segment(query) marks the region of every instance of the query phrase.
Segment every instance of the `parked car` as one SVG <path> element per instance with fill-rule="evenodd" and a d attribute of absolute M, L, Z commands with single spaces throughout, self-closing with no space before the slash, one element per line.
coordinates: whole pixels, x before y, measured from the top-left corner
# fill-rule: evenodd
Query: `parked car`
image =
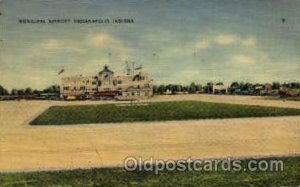
<path fill-rule="evenodd" d="M 85 100 L 86 98 L 86 96 L 84 95 L 79 95 L 81 96 L 77 96 L 76 99 L 79 100 Z"/>
<path fill-rule="evenodd" d="M 294 94 L 291 90 L 285 89 L 281 89 L 283 90 L 279 90 L 278 93 L 281 97 L 293 97 L 298 95 L 296 94 Z"/>
<path fill-rule="evenodd" d="M 220 89 L 216 90 L 214 90 L 214 94 L 219 94 L 217 95 L 226 94 L 226 90 L 222 89 L 218 90 Z"/>
<path fill-rule="evenodd" d="M 71 101 L 72 100 L 76 100 L 76 96 L 67 96 L 66 95 L 65 100 Z"/>
<path fill-rule="evenodd" d="M 270 95 L 275 97 L 279 96 L 278 90 L 271 90 L 270 93 Z"/>
<path fill-rule="evenodd" d="M 119 96 L 115 97 L 115 100 L 118 101 L 133 101 L 137 100 L 137 98 L 129 96 Z"/>
<path fill-rule="evenodd" d="M 228 91 L 230 94 L 241 94 L 241 89 L 239 88 L 229 88 Z"/>
<path fill-rule="evenodd" d="M 270 92 L 266 90 L 260 90 L 260 95 L 265 96 L 270 95 Z"/>
<path fill-rule="evenodd" d="M 60 99 L 59 95 L 52 95 L 47 98 L 50 100 L 60 100 Z"/>
<path fill-rule="evenodd" d="M 249 95 L 249 90 L 242 90 L 240 93 L 243 95 Z"/>

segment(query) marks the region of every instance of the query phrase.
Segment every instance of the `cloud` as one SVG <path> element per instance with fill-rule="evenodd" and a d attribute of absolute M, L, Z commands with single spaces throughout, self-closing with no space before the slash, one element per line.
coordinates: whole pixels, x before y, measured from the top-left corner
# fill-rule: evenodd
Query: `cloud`
<path fill-rule="evenodd" d="M 108 65 L 110 66 L 112 65 L 110 59 L 107 57 L 101 57 L 103 58 L 98 58 L 86 59 L 86 63 L 83 64 L 75 70 L 78 74 L 89 75 L 94 75 L 98 73 L 98 71 L 100 71 L 104 65 Z"/>
<path fill-rule="evenodd" d="M 245 46 L 252 46 L 256 45 L 256 38 L 255 38 L 252 36 L 249 37 L 244 39 L 241 39 L 241 44 Z"/>
<path fill-rule="evenodd" d="M 257 42 L 255 37 L 253 36 L 240 36 L 232 34 L 220 34 L 216 36 L 215 35 L 214 42 L 220 45 L 241 44 L 239 45 L 242 45 L 248 47 L 255 46 Z"/>
<path fill-rule="evenodd" d="M 218 44 L 223 45 L 227 45 L 232 44 L 236 42 L 237 42 L 238 38 L 237 36 L 228 34 L 221 34 L 217 35 L 214 39 L 214 41 Z"/>
<path fill-rule="evenodd" d="M 113 46 L 121 45 L 121 42 L 113 37 L 105 33 L 98 33 L 93 35 L 85 38 L 85 42 L 77 41 L 73 41 L 61 39 L 60 40 L 51 38 L 41 42 L 40 45 L 36 46 L 36 47 L 40 48 L 47 50 L 60 50 L 64 52 L 74 50 L 72 51 L 78 52 L 88 47 L 106 47 L 110 45 L 115 45 Z"/>
<path fill-rule="evenodd" d="M 231 61 L 232 59 L 235 63 L 242 64 L 252 64 L 256 61 L 251 57 L 243 54 L 235 54 L 231 56 Z"/>
<path fill-rule="evenodd" d="M 166 58 L 172 58 L 176 57 L 176 58 L 180 56 L 186 56 L 191 55 L 195 52 L 189 47 L 182 46 L 180 47 L 171 47 L 167 48 L 162 51 L 160 56 Z"/>
<path fill-rule="evenodd" d="M 60 40 L 51 38 L 46 40 L 45 40 L 32 46 L 33 53 L 35 53 L 36 50 L 44 49 L 44 50 L 49 51 L 62 52 L 60 53 L 67 52 L 83 53 L 85 52 L 85 48 L 83 47 L 81 43 L 67 40 Z"/>
<path fill-rule="evenodd" d="M 120 42 L 111 36 L 105 33 L 99 33 L 97 34 L 96 34 L 88 38 L 88 43 L 93 46 L 98 47 L 104 47 L 109 44 L 115 43 L 119 43 Z"/>
<path fill-rule="evenodd" d="M 206 40 L 201 40 L 203 41 L 200 41 L 195 44 L 195 48 L 198 49 L 206 49 L 210 47 L 210 42 Z"/>
<path fill-rule="evenodd" d="M 132 47 L 128 45 L 129 44 L 125 42 L 117 37 L 113 35 L 108 34 L 104 32 L 99 32 L 101 33 L 95 33 L 91 35 L 86 37 L 85 42 L 86 48 L 91 49 L 89 50 L 94 51 L 100 49 L 101 49 L 101 52 L 106 53 L 105 55 L 111 54 L 110 55 L 112 60 L 123 61 L 127 60 L 131 57 L 132 59 L 132 54 L 133 52 Z"/>
<path fill-rule="evenodd" d="M 62 46 L 60 42 L 58 40 L 54 39 L 50 39 L 48 40 L 47 40 L 42 43 L 41 42 L 41 46 L 45 49 L 49 50 L 53 50 L 60 49 Z"/>

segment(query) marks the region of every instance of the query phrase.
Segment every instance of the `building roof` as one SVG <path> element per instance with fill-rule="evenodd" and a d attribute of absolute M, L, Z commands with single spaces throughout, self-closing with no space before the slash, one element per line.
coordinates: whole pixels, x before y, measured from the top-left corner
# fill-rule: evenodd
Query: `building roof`
<path fill-rule="evenodd" d="M 102 71 L 99 72 L 100 75 L 104 73 L 113 74 L 114 72 L 109 69 L 107 65 L 105 65 Z"/>

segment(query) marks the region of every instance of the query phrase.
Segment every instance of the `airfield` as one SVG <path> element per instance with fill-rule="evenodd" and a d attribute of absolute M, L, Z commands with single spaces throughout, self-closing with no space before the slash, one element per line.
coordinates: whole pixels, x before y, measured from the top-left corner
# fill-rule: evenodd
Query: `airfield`
<path fill-rule="evenodd" d="M 154 122 L 117 123 L 109 124 L 95 124 L 52 126 L 28 126 L 29 121 L 51 106 L 58 105 L 75 105 L 121 103 L 116 101 L 53 101 L 22 100 L 18 101 L 0 101 L 0 171 L 46 170 L 51 169 L 61 169 L 121 166 L 125 157 L 131 156 L 142 157 L 146 159 L 153 157 L 159 159 L 185 159 L 189 157 L 196 159 L 203 158 L 242 157 L 288 155 L 300 154 L 300 116 L 268 117 L 225 119 L 196 120 L 180 121 Z M 198 95 L 175 95 L 173 96 L 157 96 L 141 102 L 191 100 L 226 103 L 296 108 L 300 108 L 300 101 L 266 100 L 258 96 Z"/>

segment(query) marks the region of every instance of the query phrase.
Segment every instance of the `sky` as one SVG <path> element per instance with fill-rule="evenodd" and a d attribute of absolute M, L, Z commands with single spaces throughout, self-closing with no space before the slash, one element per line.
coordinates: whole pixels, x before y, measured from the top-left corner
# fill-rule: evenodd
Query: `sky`
<path fill-rule="evenodd" d="M 125 61 L 135 62 L 136 66 L 142 64 L 144 71 L 148 72 L 155 84 L 188 84 L 193 81 L 202 84 L 210 81 L 217 82 L 221 81 L 227 84 L 233 81 L 240 81 L 258 83 L 278 81 L 300 81 L 300 0 L 254 0 L 248 1 L 242 0 L 135 0 L 14 0 L 0 0 L 0 65 L 0 84 L 9 89 L 29 87 L 37 89 L 41 89 L 53 84 L 59 84 L 62 76 L 82 75 L 87 76 L 96 75 L 106 63 L 116 74 L 124 73 Z M 102 23 L 84 24 L 72 23 L 73 19 L 133 19 L 135 23 Z M 71 19 L 69 23 L 46 24 L 38 23 L 19 23 L 19 19 Z M 57 75 L 61 69 L 65 69 L 64 73 Z"/>

